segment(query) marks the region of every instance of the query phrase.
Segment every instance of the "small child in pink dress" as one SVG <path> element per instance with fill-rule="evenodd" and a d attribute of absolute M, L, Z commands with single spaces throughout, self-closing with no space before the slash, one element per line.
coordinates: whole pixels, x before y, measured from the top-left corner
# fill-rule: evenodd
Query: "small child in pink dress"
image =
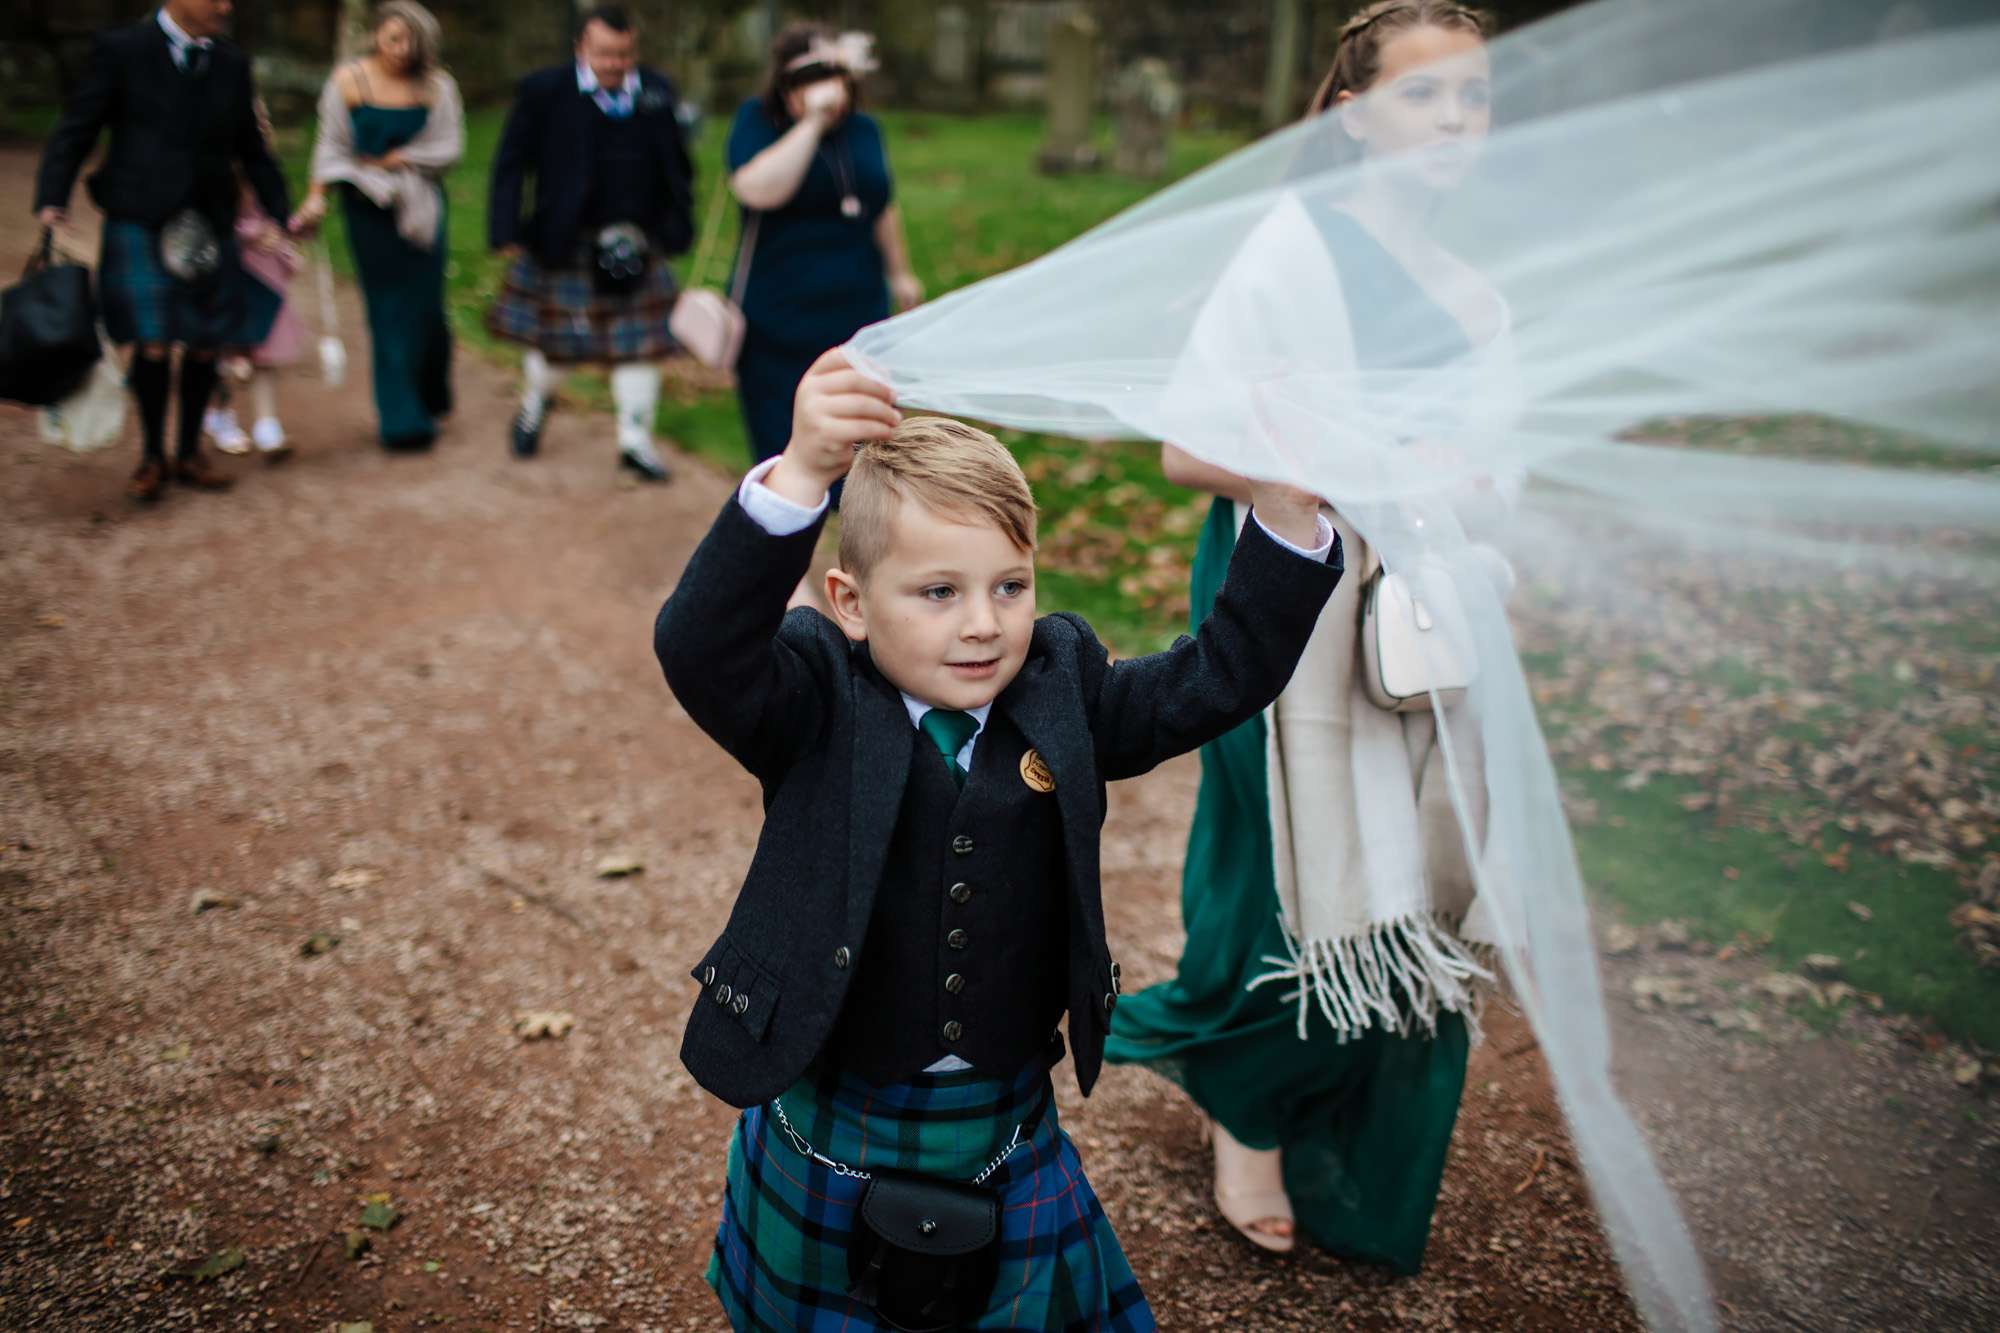
<path fill-rule="evenodd" d="M 274 221 L 263 211 L 247 182 L 242 183 L 234 234 L 246 279 L 245 320 L 235 354 L 225 361 L 216 404 L 204 414 L 204 431 L 223 452 L 245 455 L 253 446 L 273 462 L 292 451 L 277 415 L 273 372 L 297 361 L 307 341 L 307 327 L 286 294 L 303 261 L 281 221 Z M 247 436 L 230 401 L 231 382 L 248 387 L 255 419 Z M 259 101 L 258 118 L 268 145 L 273 137 L 267 112 Z"/>

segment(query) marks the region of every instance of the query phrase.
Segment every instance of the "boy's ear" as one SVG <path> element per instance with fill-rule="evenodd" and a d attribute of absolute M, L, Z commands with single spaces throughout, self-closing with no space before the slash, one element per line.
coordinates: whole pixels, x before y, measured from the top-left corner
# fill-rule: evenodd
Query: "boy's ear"
<path fill-rule="evenodd" d="M 826 575 L 826 600 L 836 624 L 852 642 L 866 642 L 867 634 L 861 603 L 859 581 L 851 574 L 837 567 L 829 569 Z"/>

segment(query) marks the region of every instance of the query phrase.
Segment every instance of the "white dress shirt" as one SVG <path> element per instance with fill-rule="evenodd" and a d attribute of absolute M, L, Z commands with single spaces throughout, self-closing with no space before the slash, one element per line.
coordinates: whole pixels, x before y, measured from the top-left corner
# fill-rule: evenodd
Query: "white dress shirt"
<path fill-rule="evenodd" d="M 603 88 L 593 70 L 582 60 L 576 62 L 577 81 L 579 92 L 590 96 L 607 115 L 616 116 L 630 115 L 636 103 L 636 98 L 641 88 L 641 80 L 636 68 L 629 70 L 620 88 L 614 91 Z"/>
<path fill-rule="evenodd" d="M 157 13 L 157 21 L 169 39 L 172 58 L 178 68 L 186 69 L 189 49 L 208 50 L 212 45 L 212 38 L 194 38 L 186 32 L 161 8 Z"/>

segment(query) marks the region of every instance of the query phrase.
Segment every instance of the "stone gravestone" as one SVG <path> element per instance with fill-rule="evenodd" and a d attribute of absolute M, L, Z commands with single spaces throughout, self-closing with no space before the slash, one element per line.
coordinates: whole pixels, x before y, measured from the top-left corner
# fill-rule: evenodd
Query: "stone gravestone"
<path fill-rule="evenodd" d="M 1090 139 L 1096 99 L 1098 24 L 1087 13 L 1072 10 L 1051 23 L 1048 68 L 1048 113 L 1047 138 L 1037 158 L 1042 171 L 1052 174 L 1094 169 L 1099 163 L 1097 152 Z"/>
<path fill-rule="evenodd" d="M 956 3 L 937 6 L 934 14 L 931 56 L 931 74 L 941 83 L 948 85 L 963 85 L 971 79 L 973 71 L 971 23 L 964 8 Z"/>
<path fill-rule="evenodd" d="M 1113 93 L 1117 116 L 1117 135 L 1113 166 L 1117 172 L 1144 177 L 1159 177 L 1166 172 L 1170 130 L 1181 108 L 1181 90 L 1167 62 L 1154 56 L 1135 60 L 1121 75 Z"/>

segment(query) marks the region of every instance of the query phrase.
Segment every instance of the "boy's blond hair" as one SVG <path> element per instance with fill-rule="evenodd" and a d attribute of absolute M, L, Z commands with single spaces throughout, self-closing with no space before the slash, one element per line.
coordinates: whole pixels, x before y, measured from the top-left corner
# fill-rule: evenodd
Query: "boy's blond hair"
<path fill-rule="evenodd" d="M 1035 550 L 1037 513 L 1029 482 L 1012 456 L 991 434 L 949 418 L 929 416 L 906 418 L 889 438 L 861 446 L 845 482 L 841 505 L 840 568 L 863 580 L 887 553 L 896 505 L 912 499 L 935 513 L 963 521 L 992 523 L 1026 554 Z"/>

